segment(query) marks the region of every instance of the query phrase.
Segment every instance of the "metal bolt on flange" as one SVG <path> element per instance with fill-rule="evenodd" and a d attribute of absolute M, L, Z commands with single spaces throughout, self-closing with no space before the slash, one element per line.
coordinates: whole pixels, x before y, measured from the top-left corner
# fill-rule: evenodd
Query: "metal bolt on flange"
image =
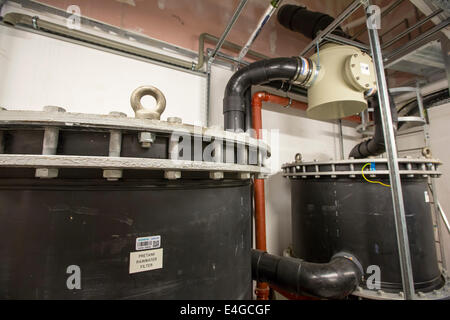
<path fill-rule="evenodd" d="M 122 179 L 122 170 L 114 169 L 104 169 L 103 172 L 103 177 L 107 179 L 109 181 L 118 181 L 121 177 Z"/>
<path fill-rule="evenodd" d="M 43 111 L 48 112 L 65 112 L 67 111 L 63 108 L 58 106 L 44 106 L 43 109 Z"/>
<path fill-rule="evenodd" d="M 154 133 L 148 132 L 139 132 L 138 137 L 139 143 L 140 143 L 142 148 L 150 148 L 155 141 L 156 140 L 156 136 Z"/>
<path fill-rule="evenodd" d="M 127 114 L 122 112 L 116 111 L 113 111 L 109 112 L 109 115 L 115 117 L 123 117 L 123 118 L 127 117 Z"/>
<path fill-rule="evenodd" d="M 420 297 L 424 297 L 426 295 L 422 292 L 420 291 L 416 294 Z"/>
<path fill-rule="evenodd" d="M 240 173 L 238 174 L 239 178 L 239 179 L 243 180 L 247 180 L 251 179 L 251 174 L 249 173 Z"/>
<path fill-rule="evenodd" d="M 215 180 L 222 180 L 224 177 L 224 173 L 219 171 L 212 171 L 214 172 L 210 172 L 209 175 L 210 179 Z"/>
<path fill-rule="evenodd" d="M 168 117 L 167 120 L 168 123 L 175 124 L 180 124 L 182 123 L 182 119 L 178 117 Z"/>
<path fill-rule="evenodd" d="M 383 295 L 384 293 L 384 291 L 382 290 L 378 290 L 377 293 L 379 295 Z"/>
<path fill-rule="evenodd" d="M 37 168 L 35 172 L 35 177 L 38 178 L 49 179 L 58 177 L 58 171 L 60 170 L 53 168 Z"/>
<path fill-rule="evenodd" d="M 164 173 L 164 177 L 169 180 L 176 180 L 181 178 L 181 171 L 165 171 Z"/>

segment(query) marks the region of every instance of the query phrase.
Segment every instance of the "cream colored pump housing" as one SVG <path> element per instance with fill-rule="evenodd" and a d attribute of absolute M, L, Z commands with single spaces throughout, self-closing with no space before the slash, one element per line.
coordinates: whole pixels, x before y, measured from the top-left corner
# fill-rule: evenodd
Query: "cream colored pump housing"
<path fill-rule="evenodd" d="M 320 48 L 319 53 L 312 56 L 311 59 L 316 66 L 317 71 L 316 77 L 308 91 L 308 106 L 307 113 L 308 117 L 321 120 L 334 119 L 338 119 L 356 114 L 367 108 L 367 102 L 365 98 L 365 92 L 372 94 L 376 91 L 376 78 L 372 59 L 369 55 L 354 47 L 334 44 L 326 44 Z"/>

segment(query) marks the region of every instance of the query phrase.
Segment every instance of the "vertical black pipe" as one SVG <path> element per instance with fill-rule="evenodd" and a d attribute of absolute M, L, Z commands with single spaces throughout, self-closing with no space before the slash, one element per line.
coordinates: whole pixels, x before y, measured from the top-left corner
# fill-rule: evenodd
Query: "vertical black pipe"
<path fill-rule="evenodd" d="M 348 157 L 352 157 L 356 159 L 363 158 L 370 156 L 375 156 L 381 154 L 385 152 L 385 144 L 382 125 L 379 102 L 377 92 L 373 97 L 369 98 L 368 102 L 370 107 L 374 109 L 373 113 L 374 119 L 374 136 L 370 139 L 362 142 L 353 147 Z M 398 116 L 397 111 L 393 97 L 389 95 L 392 117 L 394 125 L 394 130 L 397 130 Z"/>
<path fill-rule="evenodd" d="M 246 92 L 251 90 L 251 86 L 266 83 L 272 80 L 294 80 L 298 76 L 301 69 L 301 64 L 298 57 L 290 58 L 276 58 L 258 61 L 247 66 L 239 70 L 232 76 L 227 85 L 225 91 L 223 104 L 224 124 L 224 129 L 238 132 L 246 129 L 246 110 L 251 107 L 246 102 L 251 96 L 251 91 L 249 92 L 250 96 L 246 98 Z"/>

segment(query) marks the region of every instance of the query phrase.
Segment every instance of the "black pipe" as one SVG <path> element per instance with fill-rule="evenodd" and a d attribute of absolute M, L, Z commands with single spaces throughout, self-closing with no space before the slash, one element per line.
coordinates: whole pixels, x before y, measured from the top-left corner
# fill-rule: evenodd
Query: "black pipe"
<path fill-rule="evenodd" d="M 245 110 L 245 130 L 246 132 L 251 129 L 253 129 L 252 112 L 252 89 L 250 88 L 246 90 L 245 94 L 244 92 Z"/>
<path fill-rule="evenodd" d="M 382 124 L 381 117 L 381 113 L 378 96 L 378 93 L 368 99 L 368 105 L 374 109 L 373 113 L 374 117 L 374 136 L 370 139 L 362 142 L 356 145 L 350 152 L 349 157 L 352 157 L 356 159 L 365 158 L 369 156 L 376 156 L 385 152 L 385 144 Z M 398 115 L 397 111 L 393 97 L 389 95 L 390 104 L 393 124 L 394 124 L 394 130 L 397 131 L 398 119 Z"/>
<path fill-rule="evenodd" d="M 304 295 L 308 295 L 321 298 L 335 299 L 344 298 L 353 292 L 362 280 L 363 273 L 362 268 L 357 259 L 352 255 L 343 253 L 334 255 L 329 263 L 312 263 L 303 261 L 295 258 L 275 256 L 259 250 L 252 250 L 252 276 L 254 280 L 261 282 L 266 282 L 289 292 Z"/>
<path fill-rule="evenodd" d="M 267 83 L 262 84 L 262 86 L 264 86 L 272 88 L 283 91 L 284 92 L 288 92 L 307 97 L 307 89 L 304 88 L 299 86 L 295 85 L 288 81 L 274 80 L 276 81 L 271 81 Z"/>
<path fill-rule="evenodd" d="M 323 30 L 334 21 L 334 18 L 324 13 L 309 11 L 306 7 L 286 4 L 280 7 L 277 14 L 277 18 L 280 24 L 291 30 L 302 34 L 312 40 L 317 36 L 318 32 Z M 339 26 L 331 33 L 343 37 L 350 38 Z"/>
<path fill-rule="evenodd" d="M 246 104 L 245 93 L 250 89 L 252 85 L 259 85 L 274 80 L 292 80 L 297 76 L 301 66 L 299 58 L 293 57 L 291 58 L 276 58 L 258 61 L 247 66 L 236 72 L 231 78 L 226 86 L 223 103 L 224 125 L 225 130 L 238 131 L 245 131 L 245 124 Z"/>

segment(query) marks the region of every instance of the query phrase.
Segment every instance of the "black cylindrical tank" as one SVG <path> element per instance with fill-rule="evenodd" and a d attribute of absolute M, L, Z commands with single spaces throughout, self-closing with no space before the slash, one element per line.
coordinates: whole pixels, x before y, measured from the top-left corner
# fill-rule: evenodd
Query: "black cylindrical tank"
<path fill-rule="evenodd" d="M 111 183 L 84 181 L 77 183 L 70 181 L 47 182 L 20 180 L 11 180 L 0 183 L 0 299 L 247 299 L 251 298 L 251 271 L 250 267 L 251 231 L 251 187 L 249 182 L 225 182 L 185 181 L 179 183 L 145 180 Z M 137 239 L 155 237 L 161 243 L 152 246 L 160 250 L 161 268 L 130 274 L 131 254 L 145 252 L 137 249 Z M 79 266 L 81 273 L 81 288 L 69 290 L 66 282 L 73 273 L 67 273 L 69 266 Z"/>
<path fill-rule="evenodd" d="M 177 119 L 166 121 L 131 118 L 121 114 L 99 115 L 69 113 L 53 106 L 42 111 L 0 111 L 0 299 L 252 299 L 251 259 L 252 229 L 252 175 L 265 172 L 263 166 L 248 163 L 250 150 L 264 151 L 257 141 L 240 135 L 186 125 Z"/>
<path fill-rule="evenodd" d="M 328 262 L 333 255 L 341 251 L 353 253 L 361 263 L 365 272 L 370 265 L 379 266 L 381 274 L 381 289 L 387 292 L 398 292 L 402 290 L 402 284 L 393 208 L 390 188 L 379 184 L 366 181 L 360 173 L 363 165 L 377 160 L 363 159 L 353 163 L 322 163 L 302 164 L 290 167 L 286 175 L 291 177 L 292 209 L 293 255 L 307 261 L 320 263 Z M 427 178 L 431 172 L 424 171 L 423 162 L 401 163 L 402 175 L 402 185 L 414 280 L 416 290 L 425 292 L 441 287 L 443 282 L 438 265 L 427 184 Z M 366 172 L 367 178 L 388 184 L 386 161 L 376 164 L 378 171 Z"/>

